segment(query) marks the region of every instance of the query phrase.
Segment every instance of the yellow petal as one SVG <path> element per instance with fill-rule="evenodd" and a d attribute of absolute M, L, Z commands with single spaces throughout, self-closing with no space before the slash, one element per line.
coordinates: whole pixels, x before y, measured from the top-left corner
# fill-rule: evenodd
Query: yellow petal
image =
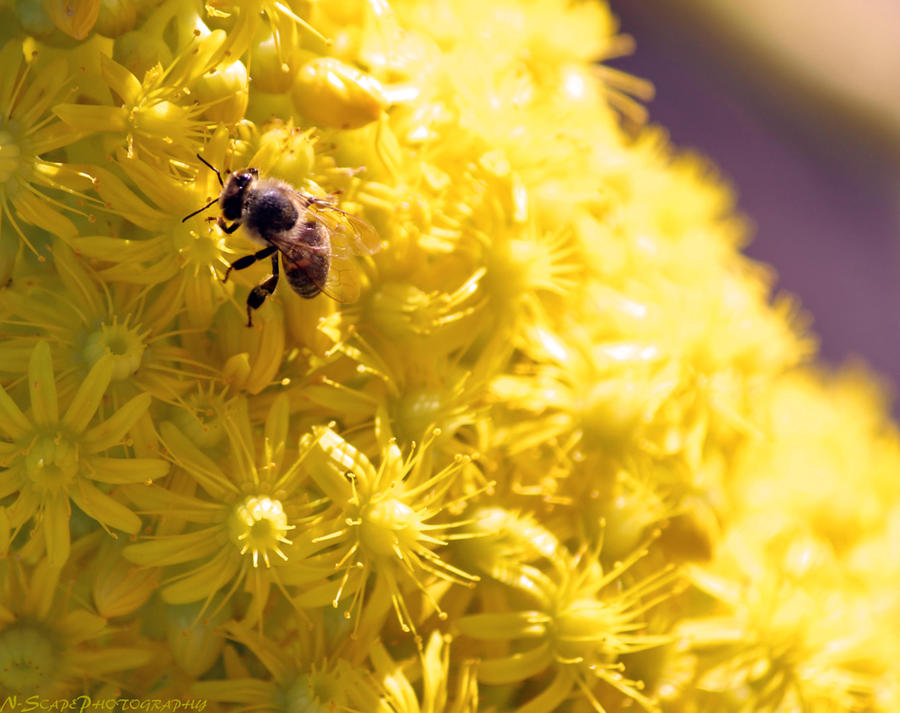
<path fill-rule="evenodd" d="M 41 341 L 35 346 L 30 357 L 28 371 L 28 381 L 32 411 L 32 416 L 36 425 L 43 425 L 54 424 L 58 422 L 58 409 L 56 385 L 49 345 L 45 341 Z"/>
<path fill-rule="evenodd" d="M 77 433 L 83 432 L 93 417 L 105 393 L 113 374 L 114 360 L 112 355 L 106 354 L 96 362 L 80 385 L 63 419 L 63 423 L 73 431 Z"/>
<path fill-rule="evenodd" d="M 160 427 L 160 431 L 164 444 L 181 467 L 185 468 L 209 494 L 215 498 L 220 499 L 230 494 L 238 493 L 237 487 L 229 480 L 216 463 L 198 449 L 170 422 L 164 422 Z"/>
<path fill-rule="evenodd" d="M 112 484 L 150 482 L 167 474 L 169 470 L 169 463 L 161 459 L 145 458 L 110 458 L 94 456 L 88 460 L 91 470 L 91 479 Z"/>
<path fill-rule="evenodd" d="M 68 79 L 66 61 L 60 58 L 33 75 L 31 81 L 22 96 L 17 102 L 14 112 L 14 118 L 26 127 L 34 126 L 47 111 Z"/>
<path fill-rule="evenodd" d="M 91 172 L 94 177 L 94 187 L 98 194 L 109 204 L 111 209 L 128 218 L 128 220 L 151 231 L 165 228 L 171 220 L 165 214 L 150 207 L 133 192 L 129 189 L 126 183 L 112 173 L 103 169 L 91 167 Z"/>
<path fill-rule="evenodd" d="M 484 660 L 479 663 L 478 672 L 479 681 L 493 685 L 507 684 L 525 680 L 536 675 L 554 663 L 554 659 L 549 642 L 544 642 L 529 650 L 506 657 Z"/>
<path fill-rule="evenodd" d="M 103 294 L 92 277 L 85 269 L 73 252 L 71 248 L 61 241 L 56 241 L 53 248 L 54 262 L 60 279 L 64 286 L 74 296 L 73 303 L 78 305 L 80 314 L 84 322 L 89 322 L 98 319 L 106 313 L 106 305 Z"/>
<path fill-rule="evenodd" d="M 209 556 L 223 545 L 223 530 L 218 527 L 211 527 L 191 533 L 144 541 L 125 547 L 123 551 L 124 556 L 130 561 L 142 565 L 163 566 L 182 563 Z"/>
<path fill-rule="evenodd" d="M 152 649 L 145 649 L 104 647 L 97 650 L 79 650 L 77 662 L 80 667 L 95 676 L 120 671 L 132 671 L 149 663 L 156 654 Z"/>
<path fill-rule="evenodd" d="M 69 556 L 70 546 L 70 539 L 69 524 L 71 512 L 68 497 L 56 495 L 45 498 L 43 512 L 43 531 L 48 560 L 52 566 L 60 566 L 65 563 Z"/>
<path fill-rule="evenodd" d="M 2 386 L 0 386 L 0 431 L 10 439 L 15 441 L 25 436 L 32 428 L 31 424 Z"/>
<path fill-rule="evenodd" d="M 31 193 L 21 192 L 12 201 L 13 206 L 18 215 L 23 221 L 36 226 L 62 238 L 69 238 L 78 233 L 73 223 L 59 212 L 48 206 L 47 200 L 42 201 Z"/>
<path fill-rule="evenodd" d="M 71 499 L 89 516 L 101 523 L 113 528 L 132 534 L 138 533 L 141 525 L 140 519 L 129 509 L 101 491 L 83 479 L 78 488 L 74 488 L 70 493 Z"/>
<path fill-rule="evenodd" d="M 289 402 L 286 394 L 281 393 L 273 402 L 266 420 L 264 445 L 265 449 L 265 462 L 269 464 L 272 472 L 279 472 L 284 452 L 288 432 L 289 410 Z"/>
<path fill-rule="evenodd" d="M 226 549 L 221 551 L 212 559 L 187 577 L 165 588 L 162 593 L 163 600 L 170 604 L 184 604 L 208 598 L 232 580 L 239 570 L 240 559 L 233 550 Z"/>
<path fill-rule="evenodd" d="M 7 556 L 9 547 L 11 540 L 11 527 L 8 515 L 5 507 L 0 506 L 0 560 Z"/>
<path fill-rule="evenodd" d="M 101 55 L 100 60 L 102 76 L 109 86 L 122 101 L 126 105 L 133 105 L 139 98 L 141 91 L 141 82 L 130 71 L 105 55 Z"/>
<path fill-rule="evenodd" d="M 86 453 L 94 453 L 105 450 L 119 444 L 125 436 L 128 431 L 147 410 L 152 399 L 150 394 L 142 393 L 132 399 L 116 410 L 112 416 L 96 426 L 87 430 L 82 440 L 82 445 Z"/>
<path fill-rule="evenodd" d="M 61 617 L 57 625 L 60 632 L 68 638 L 81 641 L 94 639 L 104 633 L 108 625 L 104 618 L 85 609 L 74 609 Z"/>
<path fill-rule="evenodd" d="M 281 363 L 285 348 L 284 320 L 280 309 L 273 309 L 274 305 L 261 315 L 255 317 L 256 326 L 261 332 L 253 354 L 250 373 L 244 388 L 251 394 L 257 394 L 270 385 Z"/>
<path fill-rule="evenodd" d="M 65 104 L 59 104 L 53 108 L 53 112 L 68 125 L 72 128 L 94 132 L 104 131 L 111 132 L 126 132 L 128 128 L 128 117 L 126 108 L 95 105 Z"/>
<path fill-rule="evenodd" d="M 0 53 L 0 66 L 3 70 L 0 74 L 0 107 L 8 108 L 12 106 L 13 93 L 18 83 L 19 71 L 24 60 L 21 41 L 9 40 L 4 45 Z"/>

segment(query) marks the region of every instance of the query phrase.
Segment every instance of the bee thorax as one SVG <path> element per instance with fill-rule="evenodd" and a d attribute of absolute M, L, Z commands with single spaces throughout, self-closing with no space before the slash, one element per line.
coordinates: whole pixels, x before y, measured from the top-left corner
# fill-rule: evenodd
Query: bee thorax
<path fill-rule="evenodd" d="M 255 191 L 245 197 L 244 216 L 244 224 L 247 230 L 252 234 L 264 237 L 269 233 L 290 230 L 297 222 L 299 215 L 297 208 L 287 195 L 283 191 L 276 189 Z"/>

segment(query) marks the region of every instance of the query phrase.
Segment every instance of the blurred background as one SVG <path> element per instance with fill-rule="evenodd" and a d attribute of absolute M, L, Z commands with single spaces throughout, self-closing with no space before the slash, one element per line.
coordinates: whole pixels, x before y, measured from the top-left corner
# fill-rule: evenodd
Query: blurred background
<path fill-rule="evenodd" d="M 738 208 L 755 226 L 747 254 L 774 267 L 779 277 L 777 289 L 795 293 L 812 317 L 824 359 L 836 365 L 858 356 L 886 378 L 895 396 L 900 380 L 900 2 L 893 0 L 757 0 L 750 2 L 723 0 L 610 0 L 623 32 L 635 38 L 636 52 L 608 64 L 653 82 L 657 93 L 647 104 L 651 122 L 665 126 L 677 146 L 695 149 L 711 158 L 738 193 Z"/>

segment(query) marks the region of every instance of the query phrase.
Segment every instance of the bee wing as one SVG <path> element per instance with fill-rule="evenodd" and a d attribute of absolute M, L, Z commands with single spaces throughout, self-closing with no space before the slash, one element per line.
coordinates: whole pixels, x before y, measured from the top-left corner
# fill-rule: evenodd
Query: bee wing
<path fill-rule="evenodd" d="M 366 221 L 342 210 L 326 199 L 317 198 L 297 191 L 298 196 L 312 218 L 326 227 L 329 237 L 330 266 L 323 284 L 307 270 L 306 274 L 323 293 L 341 303 L 353 303 L 359 298 L 360 289 L 359 268 L 355 256 L 372 254 L 381 249 L 381 240 L 374 228 Z"/>
<path fill-rule="evenodd" d="M 379 251 L 382 246 L 380 238 L 372 225 L 363 219 L 338 208 L 331 200 L 312 196 L 296 191 L 303 204 L 314 217 L 328 227 L 331 232 L 341 234 L 349 248 L 357 254 L 373 254 Z"/>
<path fill-rule="evenodd" d="M 341 303 L 353 303 L 359 298 L 360 286 L 359 268 L 354 259 L 355 252 L 337 244 L 339 240 L 332 233 L 331 259 L 330 266 L 324 284 L 318 286 L 323 293 Z"/>

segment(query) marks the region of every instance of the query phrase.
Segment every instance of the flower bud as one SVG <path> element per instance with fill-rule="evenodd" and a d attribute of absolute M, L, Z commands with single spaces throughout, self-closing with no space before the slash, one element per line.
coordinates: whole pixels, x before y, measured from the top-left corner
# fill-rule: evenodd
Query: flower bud
<path fill-rule="evenodd" d="M 166 606 L 166 633 L 172 655 L 179 667 L 192 676 L 198 677 L 207 671 L 217 658 L 222 648 L 225 638 L 221 632 L 220 625 L 230 607 L 226 606 L 212 619 L 205 617 L 197 619 L 202 603 Z"/>
<path fill-rule="evenodd" d="M 42 4 L 37 2 L 16 2 L 14 11 L 16 18 L 24 31 L 29 35 L 39 40 L 44 41 L 56 31 L 56 28 Z"/>
<path fill-rule="evenodd" d="M 142 31 L 131 31 L 121 35 L 116 38 L 113 50 L 113 60 L 125 67 L 139 79 L 142 79 L 149 69 L 158 64 L 166 66 L 172 62 L 172 53 L 165 41 L 160 37 L 156 37 Z"/>
<path fill-rule="evenodd" d="M 81 40 L 87 37 L 92 30 L 97 20 L 100 8 L 100 0 L 43 0 L 42 4 L 50 19 L 58 29 L 74 39 Z"/>
<path fill-rule="evenodd" d="M 289 65 L 279 54 L 273 37 L 270 34 L 267 38 L 255 43 L 251 50 L 250 63 L 255 90 L 268 93 L 284 93 L 289 91 L 294 79 L 294 73 Z"/>
<path fill-rule="evenodd" d="M 134 0 L 101 0 L 100 10 L 93 30 L 104 37 L 115 38 L 134 29 L 137 17 L 137 10 Z"/>
<path fill-rule="evenodd" d="M 194 93 L 199 103 L 208 105 L 202 115 L 208 119 L 226 124 L 235 124 L 243 118 L 249 102 L 248 71 L 241 61 L 236 61 L 226 66 L 219 65 L 202 76 L 195 85 Z"/>
<path fill-rule="evenodd" d="M 276 123 L 260 137 L 257 156 L 264 157 L 270 172 L 295 185 L 307 179 L 312 171 L 315 160 L 314 144 L 310 131 L 303 131 L 290 124 Z"/>
<path fill-rule="evenodd" d="M 323 127 L 343 129 L 359 128 L 375 121 L 380 117 L 387 103 L 380 83 L 374 78 L 333 58 L 319 57 L 304 64 L 296 77 L 292 91 L 292 98 L 296 109 L 313 122 Z"/>
<path fill-rule="evenodd" d="M 97 569 L 92 588 L 93 599 L 98 613 L 105 618 L 126 616 L 136 611 L 148 601 L 158 585 L 158 570 L 150 568 L 140 568 L 122 558 L 119 543 L 110 540 L 104 543 L 96 558 Z"/>

